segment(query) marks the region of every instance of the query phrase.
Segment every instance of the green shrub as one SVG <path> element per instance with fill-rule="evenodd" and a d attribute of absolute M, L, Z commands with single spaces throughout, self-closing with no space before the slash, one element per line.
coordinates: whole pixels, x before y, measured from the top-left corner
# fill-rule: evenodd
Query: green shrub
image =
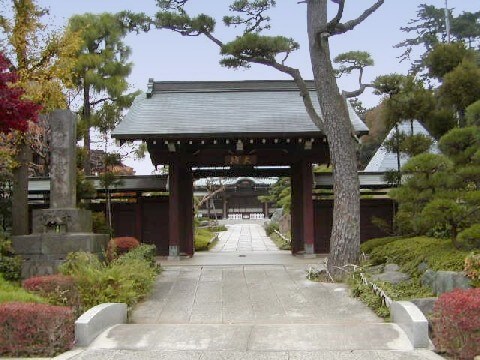
<path fill-rule="evenodd" d="M 361 251 L 366 254 L 370 254 L 372 250 L 379 246 L 382 246 L 388 244 L 397 240 L 401 239 L 401 237 L 386 237 L 384 238 L 377 238 L 371 239 L 361 244 L 360 247 Z"/>
<path fill-rule="evenodd" d="M 465 258 L 465 266 L 464 270 L 466 274 L 467 277 L 471 279 L 472 285 L 475 287 L 480 288 L 480 254 L 476 254 L 472 253 Z"/>
<path fill-rule="evenodd" d="M 364 284 L 360 277 L 357 274 L 349 279 L 351 279 L 349 284 L 351 289 L 352 296 L 357 297 L 369 307 L 380 317 L 386 319 L 390 317 L 390 312 L 387 306 L 383 302 L 381 297 L 374 293 L 372 288 L 366 284 Z"/>
<path fill-rule="evenodd" d="M 269 236 L 276 231 L 279 231 L 279 224 L 271 221 L 267 223 L 265 227 L 266 234 Z"/>
<path fill-rule="evenodd" d="M 464 267 L 464 260 L 468 252 L 455 249 L 452 243 L 449 239 L 439 239 L 424 237 L 416 237 L 410 238 L 399 239 L 373 249 L 370 254 L 370 260 L 373 265 L 388 263 L 395 263 L 402 267 L 403 270 L 414 276 L 421 275 L 418 269 L 418 265 L 425 262 L 429 268 L 435 271 L 441 270 L 462 271 Z"/>
<path fill-rule="evenodd" d="M 47 301 L 36 295 L 30 293 L 26 291 L 22 288 L 11 283 L 7 281 L 0 275 L 0 303 L 12 302 L 33 303 L 44 303 Z"/>
<path fill-rule="evenodd" d="M 459 234 L 457 240 L 460 246 L 465 249 L 469 250 L 476 249 L 480 249 L 480 224 L 476 224 L 472 226 L 471 227 L 464 230 Z"/>
<path fill-rule="evenodd" d="M 148 244 L 142 244 L 127 253 L 116 259 L 116 262 L 126 262 L 132 260 L 130 259 L 144 260 L 153 268 L 160 270 L 160 268 L 156 260 L 156 246 Z"/>
<path fill-rule="evenodd" d="M 136 256 L 124 255 L 113 261 L 108 264 L 103 263 L 98 260 L 92 260 L 91 254 L 85 255 L 85 253 L 70 254 L 65 263 L 60 267 L 60 271 L 65 275 L 70 275 L 74 278 L 82 299 L 82 303 L 85 310 L 104 302 L 121 302 L 125 303 L 130 307 L 147 294 L 153 285 L 157 272 L 157 268 L 152 266 L 150 262 Z"/>
<path fill-rule="evenodd" d="M 5 239 L 0 236 L 0 273 L 6 280 L 11 281 L 16 281 L 20 280 L 21 276 L 22 260 L 20 256 L 16 256 L 13 249 L 10 241 Z"/>
<path fill-rule="evenodd" d="M 72 310 L 68 307 L 55 306 L 43 304 L 31 303 L 6 303 L 0 305 L 0 356 L 5 355 L 11 357 L 21 357 L 46 356 L 51 357 L 71 349 L 74 343 L 74 323 L 75 319 Z"/>
<path fill-rule="evenodd" d="M 105 265 L 101 262 L 97 256 L 91 253 L 83 252 L 74 252 L 68 254 L 66 260 L 59 268 L 59 272 L 65 275 L 72 275 L 81 272 L 84 268 L 94 269 L 99 271 L 103 269 Z"/>

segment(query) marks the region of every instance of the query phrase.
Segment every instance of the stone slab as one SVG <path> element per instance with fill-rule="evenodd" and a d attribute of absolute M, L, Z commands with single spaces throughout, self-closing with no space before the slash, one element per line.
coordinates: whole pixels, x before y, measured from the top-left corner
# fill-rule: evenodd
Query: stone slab
<path fill-rule="evenodd" d="M 210 351 L 206 352 L 198 351 L 183 351 L 179 352 L 150 350 L 138 352 L 129 350 L 88 350 L 75 356 L 70 359 L 81 360 L 188 360 L 373 360 L 442 360 L 443 358 L 429 351 L 410 351 L 402 352 L 361 350 L 357 351 L 327 351 L 305 352 L 261 352 L 249 351 L 245 352 L 229 351 Z"/>
<path fill-rule="evenodd" d="M 92 308 L 87 311 L 78 318 L 75 323 L 75 338 L 76 346 L 83 347 L 88 346 L 101 332 L 114 325 L 127 323 L 127 305 L 123 303 L 103 303 Z"/>
<path fill-rule="evenodd" d="M 99 336 L 90 346 L 91 349 L 116 349 L 141 351 L 148 350 L 183 351 L 199 350 L 206 351 L 246 351 L 251 330 L 251 326 L 233 325 L 211 325 L 181 324 L 177 325 L 167 324 L 157 325 L 141 324 L 130 324 L 128 325 L 118 325 L 111 328 Z"/>
<path fill-rule="evenodd" d="M 414 348 L 428 348 L 430 343 L 428 332 L 428 321 L 420 310 L 412 303 L 408 301 L 394 301 L 390 308 L 392 320 L 404 330 L 408 337 Z"/>

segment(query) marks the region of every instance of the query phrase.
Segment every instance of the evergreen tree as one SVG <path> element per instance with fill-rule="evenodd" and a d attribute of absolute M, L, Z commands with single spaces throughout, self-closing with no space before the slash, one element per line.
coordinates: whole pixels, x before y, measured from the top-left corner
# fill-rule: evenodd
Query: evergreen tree
<path fill-rule="evenodd" d="M 110 115 L 118 114 L 125 108 L 129 106 L 133 100 L 133 94 L 125 94 L 128 88 L 127 78 L 131 72 L 132 66 L 128 61 L 131 49 L 122 42 L 129 29 L 124 25 L 122 14 L 113 14 L 105 13 L 97 15 L 88 13 L 74 16 L 69 20 L 69 30 L 74 31 L 80 31 L 82 36 L 82 45 L 77 57 L 76 65 L 74 70 L 75 82 L 78 88 L 83 93 L 81 114 L 85 154 L 83 167 L 86 175 L 91 175 L 90 159 L 91 139 L 90 131 L 93 126 L 103 126 L 98 122 L 103 118 L 96 115 L 96 111 L 103 106 L 107 106 Z M 107 121 L 116 121 L 110 117 Z M 112 112 L 112 106 L 117 108 Z"/>

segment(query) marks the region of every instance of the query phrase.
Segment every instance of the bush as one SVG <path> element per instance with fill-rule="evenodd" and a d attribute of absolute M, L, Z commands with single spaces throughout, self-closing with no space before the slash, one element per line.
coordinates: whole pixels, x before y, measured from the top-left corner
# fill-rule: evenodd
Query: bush
<path fill-rule="evenodd" d="M 467 277 L 470 278 L 474 287 L 480 288 L 480 254 L 476 254 L 472 253 L 465 258 L 465 266 L 464 270 L 466 274 Z"/>
<path fill-rule="evenodd" d="M 440 239 L 425 237 L 409 238 L 399 239 L 373 249 L 370 254 L 370 260 L 373 265 L 388 263 L 395 263 L 402 267 L 403 270 L 414 276 L 420 276 L 421 274 L 418 269 L 418 265 L 425 262 L 430 269 L 436 271 L 441 270 L 462 271 L 464 267 L 464 260 L 468 252 L 455 249 L 452 243 L 449 239 Z"/>
<path fill-rule="evenodd" d="M 126 254 L 112 261 L 108 264 L 103 263 L 98 260 L 94 261 L 91 260 L 91 254 L 85 255 L 85 253 L 75 253 L 68 256 L 66 262 L 60 267 L 60 271 L 65 275 L 71 275 L 74 279 L 80 293 L 84 310 L 105 302 L 121 302 L 126 303 L 129 307 L 133 305 L 150 291 L 157 274 L 157 268 L 152 266 L 151 263 L 138 257 Z"/>
<path fill-rule="evenodd" d="M 156 261 L 156 245 L 142 244 L 141 245 L 132 250 L 116 259 L 116 263 L 127 262 L 134 259 L 146 261 L 152 268 L 156 268 L 159 270 L 159 266 Z"/>
<path fill-rule="evenodd" d="M 456 358 L 463 359 L 473 359 L 476 355 L 480 354 L 480 289 L 457 289 L 452 292 L 441 295 L 435 305 L 432 318 L 433 334 L 434 334 L 433 341 L 437 350 L 441 352 L 446 352 Z"/>
<path fill-rule="evenodd" d="M 370 254 L 372 250 L 379 246 L 383 246 L 390 243 L 395 241 L 401 239 L 401 237 L 386 237 L 384 238 L 377 238 L 371 239 L 365 242 L 360 245 L 361 251 L 366 254 Z"/>
<path fill-rule="evenodd" d="M 24 356 L 53 356 L 66 351 L 72 348 L 74 343 L 74 316 L 72 310 L 68 307 L 53 306 L 44 304 L 24 303 L 6 303 L 0 305 L 0 355 L 21 357 Z"/>
<path fill-rule="evenodd" d="M 480 224 L 476 224 L 472 226 L 471 227 L 464 230 L 458 235 L 458 239 L 457 240 L 460 245 L 463 248 L 470 250 L 475 249 L 480 249 Z"/>
<path fill-rule="evenodd" d="M 0 273 L 6 280 L 11 281 L 17 281 L 21 279 L 21 274 L 22 260 L 20 256 L 16 256 L 11 245 L 11 242 L 1 237 L 0 238 Z"/>
<path fill-rule="evenodd" d="M 137 247 L 140 245 L 139 241 L 133 237 L 117 237 L 111 239 L 108 244 L 107 249 L 107 259 L 111 261 L 119 256 L 124 254 Z"/>
<path fill-rule="evenodd" d="M 51 305 L 70 306 L 75 309 L 75 314 L 80 316 L 81 306 L 81 300 L 80 295 L 74 281 L 73 277 L 57 274 L 56 275 L 52 275 L 33 277 L 23 281 L 22 285 L 24 289 L 40 296 L 48 300 Z"/>
<path fill-rule="evenodd" d="M 0 275 L 0 303 L 13 302 L 19 302 L 40 303 L 44 303 L 47 301 L 36 295 L 30 293 L 26 291 L 20 287 L 11 283 L 7 281 Z"/>
<path fill-rule="evenodd" d="M 279 224 L 275 222 L 270 221 L 271 222 L 267 222 L 269 223 L 265 225 L 265 229 L 267 236 L 269 236 L 276 231 L 279 231 Z"/>

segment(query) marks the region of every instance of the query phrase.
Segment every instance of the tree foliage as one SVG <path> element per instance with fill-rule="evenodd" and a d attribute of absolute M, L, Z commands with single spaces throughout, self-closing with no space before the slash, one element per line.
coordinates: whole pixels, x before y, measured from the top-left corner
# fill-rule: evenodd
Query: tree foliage
<path fill-rule="evenodd" d="M 445 12 L 443 8 L 438 8 L 433 5 L 421 4 L 418 6 L 417 17 L 410 20 L 407 26 L 401 27 L 402 31 L 413 36 L 395 45 L 395 47 L 405 49 L 400 57 L 401 61 L 410 59 L 416 48 L 421 47 L 428 53 L 438 44 L 448 42 L 446 29 Z M 465 43 L 470 48 L 474 48 L 480 41 L 480 12 L 464 12 L 457 16 L 453 16 L 452 9 L 448 9 L 448 15 L 451 25 L 450 32 L 452 41 Z M 425 53 L 422 53 L 419 59 L 414 59 L 412 65 L 412 71 L 417 72 L 423 70 L 425 66 Z"/>
<path fill-rule="evenodd" d="M 129 30 L 125 25 L 125 14 L 93 14 L 88 13 L 80 15 L 76 15 L 69 19 L 69 29 L 73 32 L 80 32 L 82 41 L 81 46 L 77 54 L 77 61 L 73 73 L 76 86 L 83 95 L 82 100 L 82 124 L 85 153 L 83 168 L 88 176 L 91 172 L 90 163 L 90 157 L 91 139 L 90 130 L 92 126 L 97 126 L 103 130 L 112 128 L 120 120 L 123 109 L 131 105 L 136 94 L 125 94 L 128 88 L 128 84 L 126 79 L 131 72 L 132 64 L 127 61 L 132 50 L 122 42 Z"/>
<path fill-rule="evenodd" d="M 462 232 L 479 223 L 480 211 L 480 127 L 471 127 L 451 130 L 440 139 L 439 146 L 444 155 L 432 154 L 421 154 L 409 160 L 401 170 L 409 175 L 405 182 L 391 193 L 392 197 L 398 201 L 399 209 L 395 219 L 400 233 L 408 234 L 424 234 L 451 238 L 454 246 L 458 248 L 465 247 L 469 248 L 470 244 L 460 241 Z"/>
<path fill-rule="evenodd" d="M 25 91 L 18 84 L 18 77 L 16 73 L 9 70 L 9 62 L 0 51 L 0 133 L 8 133 L 14 130 L 17 130 L 23 133 L 27 131 L 28 127 L 28 121 L 36 122 L 41 107 L 37 104 L 27 99 L 23 98 Z"/>

